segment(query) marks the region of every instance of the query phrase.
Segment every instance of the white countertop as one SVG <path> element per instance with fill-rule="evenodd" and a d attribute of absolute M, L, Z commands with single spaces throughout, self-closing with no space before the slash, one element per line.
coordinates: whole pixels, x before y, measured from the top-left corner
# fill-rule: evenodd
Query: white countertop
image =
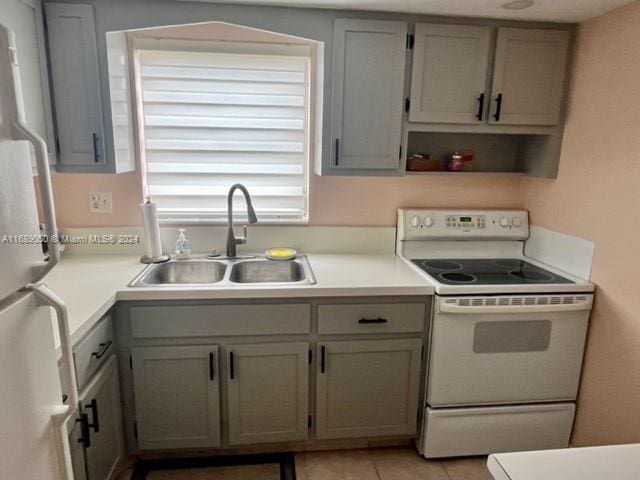
<path fill-rule="evenodd" d="M 602 480 L 606 479 L 625 480 L 640 480 L 640 444 L 622 445 L 527 452 L 496 454 L 490 456 L 487 463 L 489 469 L 495 480 Z"/>
<path fill-rule="evenodd" d="M 233 299 L 238 298 L 268 298 L 414 295 L 432 295 L 435 291 L 426 279 L 399 257 L 391 254 L 311 254 L 307 255 L 317 281 L 315 285 L 273 286 L 217 286 L 174 290 L 164 288 L 132 288 L 126 286 L 145 266 L 139 263 L 139 256 L 99 254 L 95 255 L 72 255 L 64 258 L 43 281 L 66 302 L 69 316 L 70 329 L 74 343 L 84 336 L 97 321 L 119 300 Z M 60 342 L 54 328 L 56 348 Z"/>

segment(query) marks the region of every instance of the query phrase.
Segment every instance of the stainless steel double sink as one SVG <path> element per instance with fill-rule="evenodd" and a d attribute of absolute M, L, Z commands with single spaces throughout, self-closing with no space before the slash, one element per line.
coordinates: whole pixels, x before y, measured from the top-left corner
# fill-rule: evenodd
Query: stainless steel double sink
<path fill-rule="evenodd" d="M 307 257 L 302 254 L 291 260 L 270 260 L 265 257 L 209 259 L 205 257 L 196 259 L 184 260 L 174 260 L 164 263 L 150 265 L 134 278 L 128 286 L 133 287 L 150 287 L 169 286 L 175 288 L 182 287 L 260 285 L 308 285 L 317 283 Z"/>

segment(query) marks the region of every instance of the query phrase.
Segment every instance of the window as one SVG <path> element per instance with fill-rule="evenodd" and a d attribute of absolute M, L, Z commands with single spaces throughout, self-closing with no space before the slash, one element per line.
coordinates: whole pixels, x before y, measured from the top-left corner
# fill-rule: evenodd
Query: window
<path fill-rule="evenodd" d="M 249 189 L 260 222 L 300 223 L 308 220 L 310 50 L 308 46 L 225 42 L 177 42 L 168 48 L 159 41 L 136 47 L 141 113 L 143 170 L 147 193 L 157 205 L 161 221 L 174 223 L 215 222 L 226 220 L 226 198 L 230 185 L 241 182 Z M 236 202 L 240 217 L 244 208 L 243 202 Z"/>

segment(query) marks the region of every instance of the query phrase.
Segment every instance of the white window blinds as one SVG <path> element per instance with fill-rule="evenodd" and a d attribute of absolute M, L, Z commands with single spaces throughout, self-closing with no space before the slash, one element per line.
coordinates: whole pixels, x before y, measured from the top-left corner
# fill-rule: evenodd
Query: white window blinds
<path fill-rule="evenodd" d="M 242 183 L 249 189 L 260 222 L 303 222 L 307 220 L 308 194 L 309 55 L 300 55 L 300 49 L 295 49 L 296 55 L 284 54 L 271 46 L 256 54 L 255 47 L 239 49 L 241 53 L 229 52 L 229 47 L 223 52 L 197 51 L 138 50 L 143 126 L 145 180 L 149 196 L 157 203 L 161 220 L 165 222 L 216 222 L 226 218 L 226 194 L 233 183 Z M 245 202 L 237 202 L 237 210 L 242 217 Z"/>

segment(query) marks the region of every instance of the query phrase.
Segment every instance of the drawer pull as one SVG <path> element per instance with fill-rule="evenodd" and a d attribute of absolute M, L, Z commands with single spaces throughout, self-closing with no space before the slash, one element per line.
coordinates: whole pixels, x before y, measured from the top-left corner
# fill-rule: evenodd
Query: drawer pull
<path fill-rule="evenodd" d="M 96 352 L 92 352 L 91 357 L 95 356 L 97 360 L 98 359 L 102 358 L 112 344 L 112 340 L 108 340 L 107 342 L 99 344 L 99 350 Z"/>
<path fill-rule="evenodd" d="M 235 379 L 234 358 L 234 356 L 233 352 L 230 352 L 229 355 L 229 365 L 230 375 L 230 379 L 233 380 Z"/>
<path fill-rule="evenodd" d="M 88 427 L 89 427 L 93 428 L 94 432 L 98 433 L 100 429 L 99 422 L 99 418 L 97 401 L 96 399 L 92 399 L 91 404 L 86 406 L 85 405 L 85 410 L 87 409 L 91 409 L 92 411 L 92 416 L 93 420 L 92 423 L 88 423 Z"/>
<path fill-rule="evenodd" d="M 383 324 L 388 322 L 388 320 L 384 318 L 375 318 L 369 319 L 363 318 L 358 321 L 359 324 Z"/>
<path fill-rule="evenodd" d="M 90 434 L 88 418 L 88 414 L 82 414 L 76 421 L 77 423 L 81 423 L 81 436 L 78 440 L 79 443 L 82 443 L 85 448 L 90 448 L 91 446 Z"/>
<path fill-rule="evenodd" d="M 210 381 L 213 381 L 214 379 L 214 355 L 213 353 L 209 353 L 209 377 Z"/>
<path fill-rule="evenodd" d="M 321 348 L 321 360 L 320 365 L 321 369 L 321 373 L 325 373 L 325 355 L 326 349 L 324 345 L 322 345 Z"/>

